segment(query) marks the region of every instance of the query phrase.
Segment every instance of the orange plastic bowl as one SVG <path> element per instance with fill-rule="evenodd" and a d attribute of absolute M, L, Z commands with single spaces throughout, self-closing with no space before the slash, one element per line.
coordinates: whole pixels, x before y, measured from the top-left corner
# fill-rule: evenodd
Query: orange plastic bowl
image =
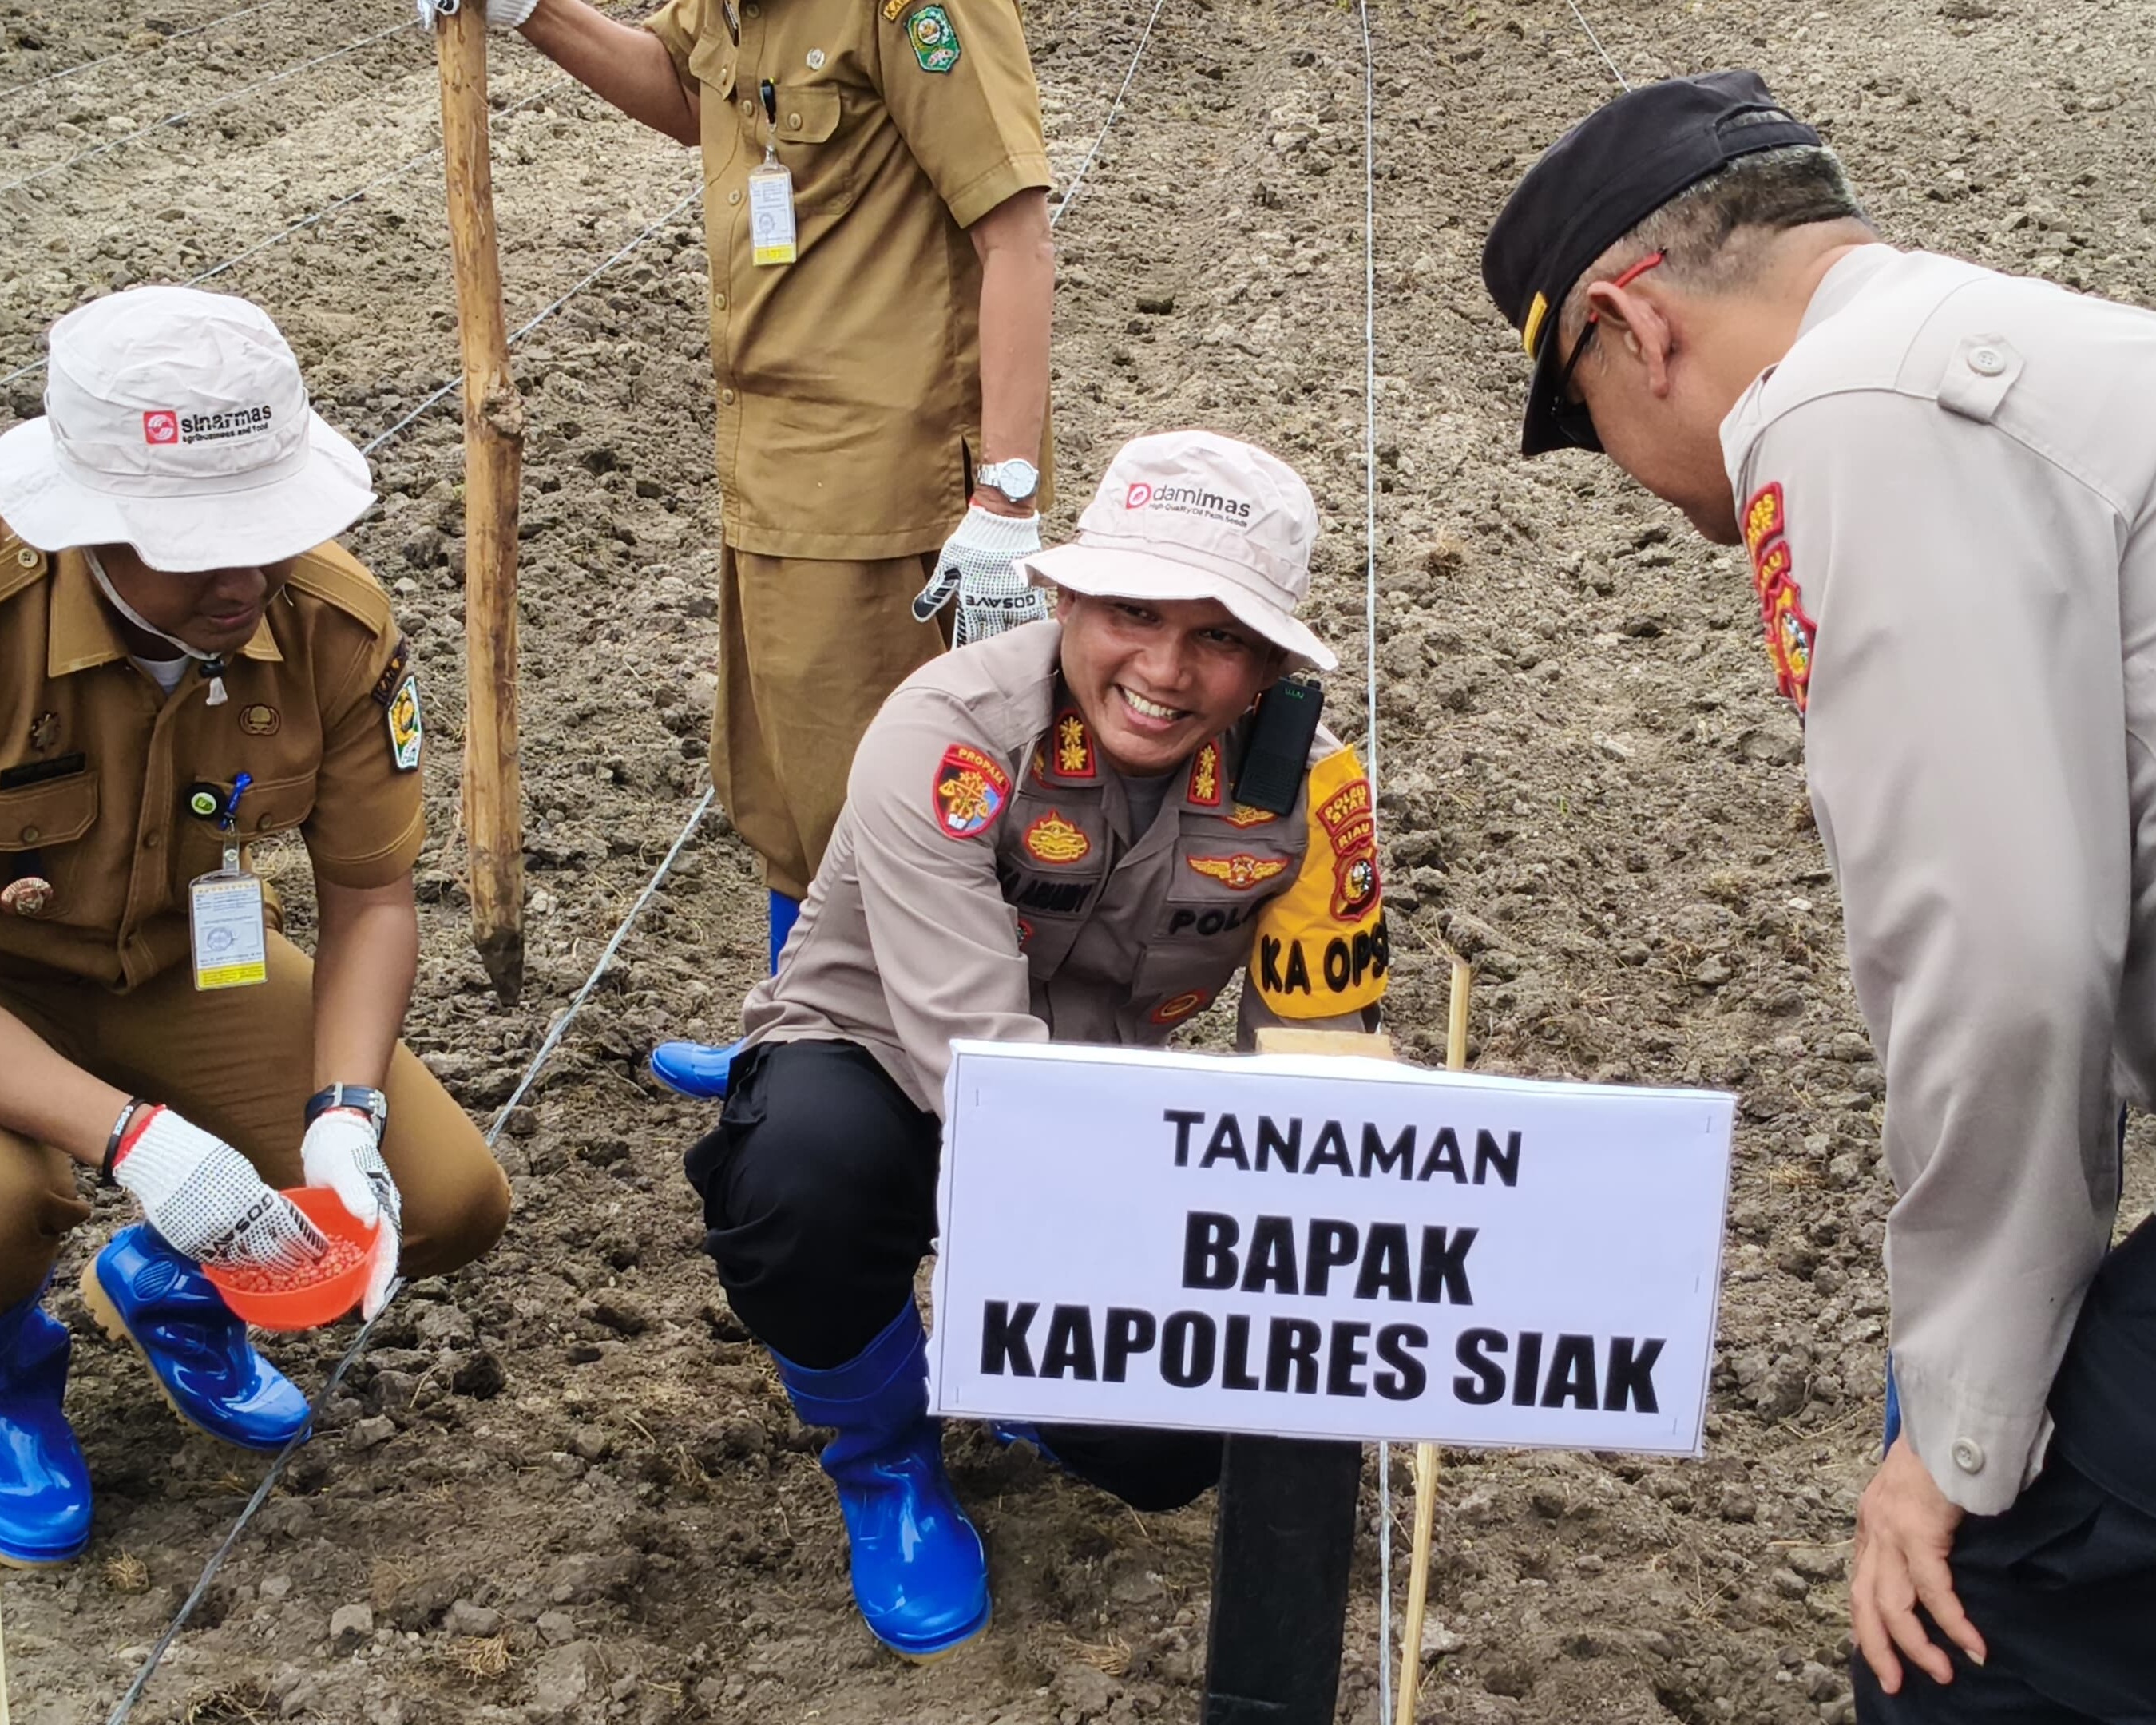
<path fill-rule="evenodd" d="M 203 1271 L 234 1315 L 263 1329 L 288 1332 L 310 1330 L 342 1317 L 360 1301 L 381 1243 L 379 1226 L 362 1226 L 329 1188 L 302 1187 L 283 1193 L 331 1242 L 331 1253 L 324 1263 L 295 1271 L 275 1271 L 204 1264 Z"/>

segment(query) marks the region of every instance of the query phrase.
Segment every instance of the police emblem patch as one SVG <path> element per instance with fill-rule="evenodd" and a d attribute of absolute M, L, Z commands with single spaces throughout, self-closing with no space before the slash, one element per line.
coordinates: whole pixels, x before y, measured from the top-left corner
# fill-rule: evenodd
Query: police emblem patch
<path fill-rule="evenodd" d="M 1058 715 L 1053 725 L 1054 750 L 1054 769 L 1056 775 L 1065 779 L 1093 779 L 1097 773 L 1095 748 L 1087 727 L 1076 709 L 1065 709 Z"/>
<path fill-rule="evenodd" d="M 1779 482 L 1772 482 L 1758 490 L 1746 504 L 1743 521 L 1744 541 L 1756 566 L 1763 547 L 1784 532 L 1785 526 L 1784 496 Z"/>
<path fill-rule="evenodd" d="M 933 780 L 932 805 L 939 830 L 945 837 L 959 840 L 973 838 L 988 829 L 1005 806 L 1011 788 L 1009 775 L 999 762 L 971 744 L 954 743 L 946 750 Z"/>
<path fill-rule="evenodd" d="M 1237 828 L 1245 828 L 1271 823 L 1279 818 L 1274 812 L 1237 803 L 1225 812 L 1223 817 Z"/>
<path fill-rule="evenodd" d="M 1221 800 L 1220 778 L 1220 752 L 1216 743 L 1209 741 L 1197 752 L 1193 760 L 1187 792 L 1187 800 L 1196 807 L 1218 808 Z"/>
<path fill-rule="evenodd" d="M 416 771 L 421 762 L 424 729 L 416 672 L 407 675 L 388 702 L 385 716 L 393 764 L 399 772 Z"/>
<path fill-rule="evenodd" d="M 1341 858 L 1337 866 L 1335 889 L 1330 910 L 1333 916 L 1344 922 L 1357 919 L 1368 911 L 1378 896 L 1379 881 L 1378 860 L 1373 845 L 1356 855 Z"/>
<path fill-rule="evenodd" d="M 1052 809 L 1026 829 L 1023 840 L 1025 849 L 1037 860 L 1053 865 L 1065 865 L 1082 860 L 1093 848 L 1086 833 Z"/>
<path fill-rule="evenodd" d="M 1245 852 L 1224 857 L 1192 856 L 1185 860 L 1194 872 L 1217 880 L 1235 891 L 1247 891 L 1283 873 L 1290 865 L 1286 859 L 1259 859 Z"/>
<path fill-rule="evenodd" d="M 1794 703 L 1801 716 L 1806 711 L 1815 625 L 1802 604 L 1800 588 L 1794 575 L 1794 559 L 1785 536 L 1788 519 L 1784 493 L 1778 481 L 1761 487 L 1747 503 L 1743 517 L 1744 539 L 1753 564 L 1753 580 L 1764 625 L 1767 650 L 1779 692 Z"/>
<path fill-rule="evenodd" d="M 932 4 L 922 8 L 908 19 L 906 30 L 920 68 L 932 74 L 948 74 L 957 63 L 963 49 L 944 5 Z"/>
<path fill-rule="evenodd" d="M 255 737 L 268 737 L 276 734 L 281 726 L 280 715 L 275 707 L 262 703 L 251 703 L 239 707 L 237 716 L 239 726 L 245 734 Z"/>
<path fill-rule="evenodd" d="M 1200 991 L 1188 991 L 1172 997 L 1158 1004 L 1147 1016 L 1154 1024 L 1171 1025 L 1194 1015 L 1210 1003 L 1211 994 Z"/>

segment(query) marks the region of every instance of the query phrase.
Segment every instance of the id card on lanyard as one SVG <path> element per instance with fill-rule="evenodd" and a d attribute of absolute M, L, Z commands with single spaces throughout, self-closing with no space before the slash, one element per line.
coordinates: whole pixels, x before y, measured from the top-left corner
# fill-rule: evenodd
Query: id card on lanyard
<path fill-rule="evenodd" d="M 252 782 L 251 774 L 239 774 L 217 823 L 225 839 L 222 865 L 217 871 L 195 878 L 189 886 L 191 945 L 195 986 L 199 992 L 244 986 L 266 982 L 266 930 L 262 882 L 244 866 L 236 834 L 236 815 L 241 797 Z"/>
<path fill-rule="evenodd" d="M 776 157 L 776 93 L 774 83 L 766 79 L 760 85 L 762 103 L 769 128 L 763 161 L 748 172 L 748 195 L 754 267 L 783 265 L 797 261 L 797 233 L 791 172 Z"/>

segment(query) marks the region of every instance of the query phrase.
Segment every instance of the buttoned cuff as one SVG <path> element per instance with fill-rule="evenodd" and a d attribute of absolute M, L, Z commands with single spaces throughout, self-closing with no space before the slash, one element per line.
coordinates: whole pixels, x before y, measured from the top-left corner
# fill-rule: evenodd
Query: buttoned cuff
<path fill-rule="evenodd" d="M 1928 1381 L 1897 1346 L 1893 1367 L 1906 1435 L 1944 1496 L 1970 1514 L 1993 1515 L 2006 1511 L 2041 1470 L 2052 1434 L 2052 1422 L 2040 1394 L 2033 1404 L 2008 1409 L 1989 1405 L 1969 1387 Z"/>
<path fill-rule="evenodd" d="M 947 195 L 945 201 L 954 221 L 963 228 L 970 227 L 1011 198 L 1027 189 L 1049 189 L 1054 183 L 1045 155 L 1029 152 L 1005 158 Z"/>

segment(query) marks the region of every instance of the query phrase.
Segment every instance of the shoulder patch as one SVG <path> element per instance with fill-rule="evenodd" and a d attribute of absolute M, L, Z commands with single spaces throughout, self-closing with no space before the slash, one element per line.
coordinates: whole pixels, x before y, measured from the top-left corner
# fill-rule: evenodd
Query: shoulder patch
<path fill-rule="evenodd" d="M 403 678 L 409 665 L 410 651 L 408 639 L 400 634 L 390 658 L 372 690 L 372 698 L 386 708 L 391 704 L 398 684 Z"/>
<path fill-rule="evenodd" d="M 423 744 L 423 723 L 416 673 L 407 673 L 388 703 L 385 716 L 393 766 L 400 772 L 414 772 L 420 764 Z"/>
<path fill-rule="evenodd" d="M 1787 538 L 1787 507 L 1782 485 L 1774 481 L 1757 490 L 1745 506 L 1742 526 L 1753 565 L 1755 591 L 1761 609 L 1768 654 L 1779 693 L 1794 705 L 1800 716 L 1807 711 L 1815 624 L 1804 607 Z"/>
<path fill-rule="evenodd" d="M 906 27 L 908 39 L 920 68 L 929 74 L 948 74 L 960 59 L 963 49 L 946 8 L 939 3 L 922 6 L 908 18 Z"/>
<path fill-rule="evenodd" d="M 1389 950 L 1383 908 L 1373 810 L 1368 778 L 1353 750 L 1342 746 L 1309 769 L 1307 841 L 1301 867 L 1291 886 L 1264 905 L 1254 932 L 1249 979 L 1268 1009 L 1288 1019 L 1327 1017 L 1372 1006 L 1385 993 Z"/>
<path fill-rule="evenodd" d="M 936 772 L 932 787 L 931 806 L 939 833 L 953 840 L 968 839 L 986 830 L 1003 811 L 1011 792 L 1010 776 L 1000 762 L 974 745 L 954 742 L 947 748 Z"/>

